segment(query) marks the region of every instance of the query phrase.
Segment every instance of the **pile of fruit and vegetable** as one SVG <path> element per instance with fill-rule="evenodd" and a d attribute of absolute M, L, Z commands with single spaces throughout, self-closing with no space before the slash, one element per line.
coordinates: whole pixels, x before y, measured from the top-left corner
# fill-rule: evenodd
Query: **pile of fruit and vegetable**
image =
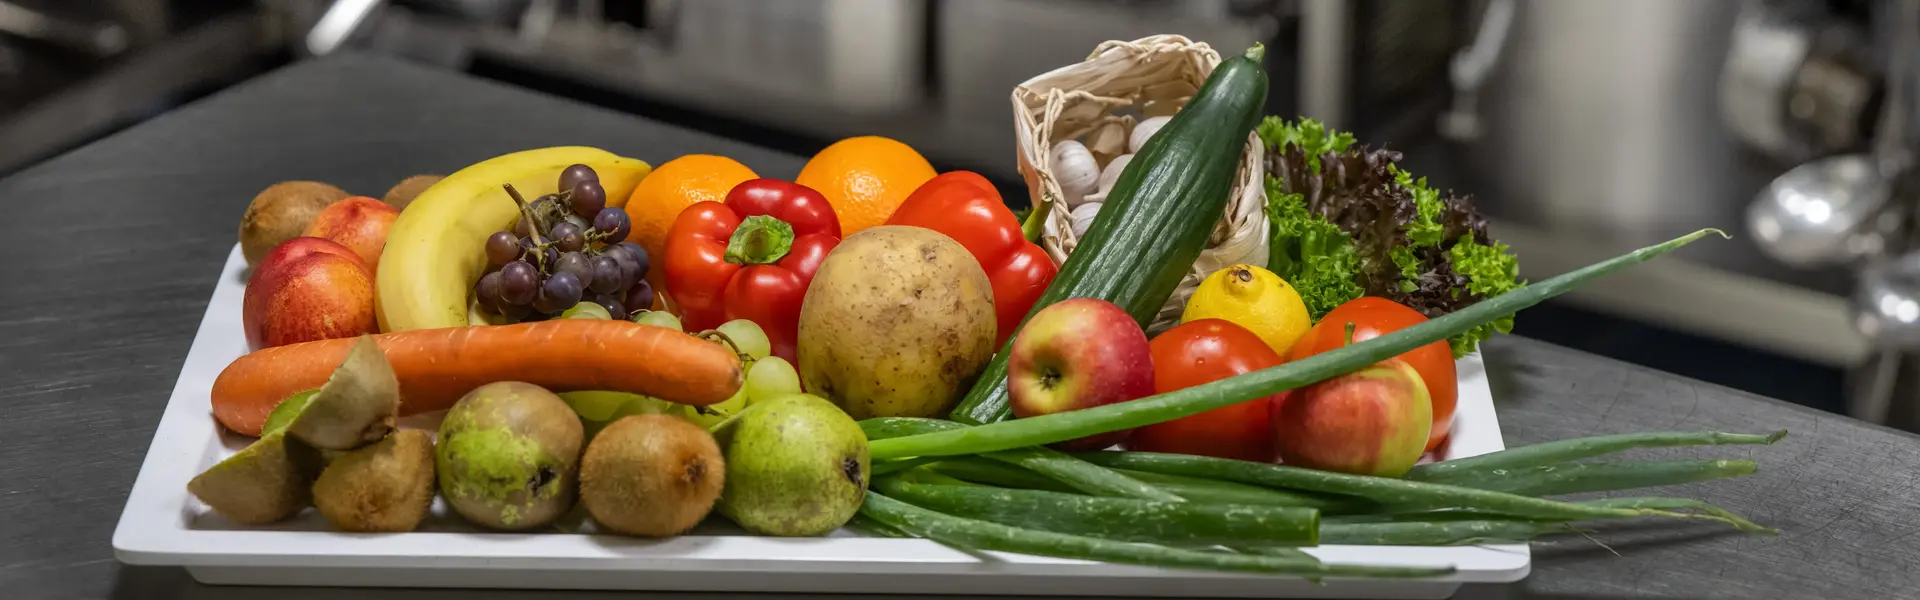
<path fill-rule="evenodd" d="M 1490 335 L 1509 330 L 1516 311 L 1709 234 L 1707 230 L 1529 285 L 1467 198 L 1440 193 L 1400 168 L 1397 156 L 1311 122 L 1261 117 L 1267 86 L 1255 50 L 1223 61 L 1177 113 L 1154 121 L 1096 187 L 1098 199 L 1070 256 L 1056 263 L 983 176 L 936 170 L 906 145 L 880 137 L 847 138 L 818 153 L 792 182 L 764 177 L 725 157 L 690 154 L 654 167 L 589 147 L 549 147 L 492 158 L 449 175 L 411 178 L 377 200 L 316 182 L 286 182 L 262 191 L 241 221 L 240 241 L 251 270 L 242 315 L 250 349 L 216 378 L 211 413 L 225 429 L 258 439 L 192 480 L 188 490 L 217 513 L 242 524 L 271 524 L 312 508 L 341 531 L 413 531 L 438 496 L 458 516 L 488 530 L 557 532 L 571 517 L 601 532 L 650 537 L 681 535 L 715 513 L 760 536 L 817 536 L 851 525 L 873 535 L 920 537 L 960 547 L 1156 566 L 1312 576 L 1423 577 L 1450 569 L 1324 563 L 1300 549 L 1322 544 L 1443 545 L 1524 541 L 1612 518 L 1694 519 L 1771 532 L 1719 507 L 1671 496 L 1562 501 L 1547 497 L 1749 475 L 1756 465 L 1744 460 L 1587 460 L 1634 448 L 1774 443 L 1784 433 L 1658 432 L 1567 440 L 1444 461 L 1459 389 L 1454 364 Z M 1192 289 L 1178 324 L 1149 336 L 1148 325 L 1209 241 L 1250 135 L 1265 146 L 1268 257 L 1214 271 Z M 402 417 L 439 413 L 437 430 L 402 427 Z"/>

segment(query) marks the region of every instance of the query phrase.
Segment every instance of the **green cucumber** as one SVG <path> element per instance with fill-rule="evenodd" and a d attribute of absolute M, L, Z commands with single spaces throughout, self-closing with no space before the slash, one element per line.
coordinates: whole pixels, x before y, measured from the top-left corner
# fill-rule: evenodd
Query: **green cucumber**
<path fill-rule="evenodd" d="M 1110 301 L 1127 310 L 1143 327 L 1150 323 L 1197 259 L 1225 210 L 1249 135 L 1262 117 L 1269 82 L 1260 65 L 1265 50 L 1258 44 L 1241 56 L 1229 58 L 1220 63 L 1193 97 L 1131 160 L 1107 195 L 1104 207 L 1027 316 L 1066 298 L 1087 297 Z M 975 425 L 1002 421 L 1010 415 L 1006 382 L 1012 336 L 951 414 L 952 420 Z"/>

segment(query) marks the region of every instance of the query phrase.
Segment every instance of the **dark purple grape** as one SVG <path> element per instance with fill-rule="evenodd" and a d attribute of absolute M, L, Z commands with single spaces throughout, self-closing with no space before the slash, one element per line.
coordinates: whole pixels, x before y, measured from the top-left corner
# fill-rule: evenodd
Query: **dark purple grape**
<path fill-rule="evenodd" d="M 655 293 L 648 282 L 641 280 L 626 292 L 624 304 L 636 311 L 649 309 L 653 304 Z"/>
<path fill-rule="evenodd" d="M 583 164 L 575 164 L 564 169 L 559 178 L 557 189 L 566 190 L 575 188 L 580 182 L 587 181 L 598 183 L 597 173 L 591 168 Z"/>
<path fill-rule="evenodd" d="M 638 277 L 637 272 L 637 263 L 630 249 L 622 245 L 613 245 L 602 250 L 602 256 L 613 258 L 620 272 L 619 276 L 620 288 L 624 289 L 631 286 Z"/>
<path fill-rule="evenodd" d="M 538 270 L 526 261 L 512 261 L 503 266 L 500 273 L 502 277 L 501 298 L 509 305 L 523 306 L 533 301 L 538 287 Z"/>
<path fill-rule="evenodd" d="M 618 246 L 627 248 L 632 256 L 636 259 L 636 268 L 637 274 L 634 279 L 644 278 L 648 274 L 650 267 L 650 257 L 646 250 L 637 244 L 632 242 L 620 242 Z"/>
<path fill-rule="evenodd" d="M 511 232 L 516 236 L 524 239 L 530 237 L 533 229 L 526 217 L 522 216 L 516 222 Z"/>
<path fill-rule="evenodd" d="M 591 223 L 588 219 L 570 213 L 564 216 L 563 222 L 570 223 L 578 227 L 584 232 L 591 228 Z"/>
<path fill-rule="evenodd" d="M 501 231 L 493 234 L 486 240 L 485 251 L 490 263 L 494 265 L 503 265 L 518 258 L 521 252 L 518 237 L 511 232 Z"/>
<path fill-rule="evenodd" d="M 531 308 L 527 305 L 523 304 L 519 305 L 511 305 L 505 306 L 505 310 L 502 314 L 511 319 L 517 321 L 526 319 L 531 313 Z"/>
<path fill-rule="evenodd" d="M 613 294 L 598 294 L 592 299 L 595 303 L 599 304 L 606 309 L 611 317 L 616 320 L 625 320 L 628 315 L 627 310 L 619 298 Z"/>
<path fill-rule="evenodd" d="M 502 296 L 503 276 L 496 272 L 487 274 L 481 277 L 477 283 L 475 289 L 476 298 L 482 306 L 495 312 L 503 312 L 501 307 L 505 304 Z"/>
<path fill-rule="evenodd" d="M 558 312 L 563 309 L 557 306 L 558 304 L 553 295 L 548 292 L 545 286 L 542 285 L 531 305 L 534 313 L 544 315 Z"/>
<path fill-rule="evenodd" d="M 564 252 L 577 252 L 585 248 L 586 242 L 584 230 L 570 222 L 562 222 L 553 226 L 551 235 L 556 242 L 560 250 Z"/>
<path fill-rule="evenodd" d="M 565 272 L 573 274 L 579 281 L 592 281 L 594 272 L 592 259 L 580 252 L 566 252 L 561 254 L 560 258 L 556 261 L 555 272 Z"/>
<path fill-rule="evenodd" d="M 624 288 L 622 277 L 623 271 L 615 259 L 604 255 L 592 258 L 592 266 L 593 276 L 590 282 L 590 289 L 600 294 L 610 294 Z"/>
<path fill-rule="evenodd" d="M 630 224 L 628 216 L 624 211 L 618 208 L 605 208 L 597 213 L 593 221 L 593 229 L 602 232 L 606 243 L 618 243 L 625 240 L 629 232 Z"/>
<path fill-rule="evenodd" d="M 552 245 L 548 245 L 544 251 L 544 264 L 548 265 L 550 268 L 557 263 L 560 255 L 560 250 Z"/>
<path fill-rule="evenodd" d="M 520 258 L 529 260 L 536 255 L 535 250 L 537 246 L 532 237 L 521 237 L 518 242 L 521 252 Z"/>
<path fill-rule="evenodd" d="M 596 215 L 604 208 L 606 203 L 606 193 L 598 179 L 576 183 L 571 189 L 570 197 L 572 210 L 574 214 L 584 217 Z"/>
<path fill-rule="evenodd" d="M 570 273 L 561 272 L 551 275 L 541 287 L 544 294 L 558 309 L 552 310 L 536 309 L 546 313 L 550 313 L 569 308 L 580 301 L 584 291 L 579 279 Z"/>

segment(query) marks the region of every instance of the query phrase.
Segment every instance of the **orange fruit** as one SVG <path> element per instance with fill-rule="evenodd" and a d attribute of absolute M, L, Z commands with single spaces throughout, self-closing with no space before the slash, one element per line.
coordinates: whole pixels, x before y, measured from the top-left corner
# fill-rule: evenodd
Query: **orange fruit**
<path fill-rule="evenodd" d="M 625 208 L 630 218 L 629 240 L 639 245 L 648 253 L 652 266 L 647 277 L 658 292 L 661 288 L 660 270 L 667 233 L 680 213 L 693 204 L 704 201 L 723 202 L 731 189 L 741 183 L 758 177 L 751 169 L 732 159 L 715 155 L 691 154 L 676 158 L 658 166 L 642 180 L 632 193 Z"/>
<path fill-rule="evenodd" d="M 864 136 L 842 139 L 811 157 L 794 182 L 817 190 L 830 202 L 841 224 L 843 237 L 864 229 L 883 224 L 912 192 L 937 174 L 929 162 L 910 146 L 892 139 L 878 136 Z"/>

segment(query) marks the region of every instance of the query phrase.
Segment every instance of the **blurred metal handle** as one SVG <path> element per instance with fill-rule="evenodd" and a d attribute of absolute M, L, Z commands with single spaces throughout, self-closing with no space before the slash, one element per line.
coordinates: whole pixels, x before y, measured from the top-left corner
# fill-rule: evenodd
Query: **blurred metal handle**
<path fill-rule="evenodd" d="M 1914 56 L 1920 49 L 1920 0 L 1899 0 L 1894 4 L 1896 28 L 1893 32 L 1886 83 L 1886 93 L 1880 125 L 1872 152 L 1884 178 L 1892 181 L 1912 165 L 1915 149 L 1909 124 L 1919 109 L 1914 88 L 1916 78 Z"/>
<path fill-rule="evenodd" d="M 1442 135 L 1457 141 L 1468 141 L 1476 138 L 1482 133 L 1477 107 L 1477 95 L 1499 61 L 1509 38 L 1516 8 L 1514 0 L 1491 0 L 1485 10 L 1472 42 L 1454 56 L 1449 65 L 1449 78 L 1454 88 L 1454 98 L 1450 109 L 1442 115 L 1438 126 Z"/>
<path fill-rule="evenodd" d="M 0 32 L 53 44 L 99 57 L 111 56 L 125 50 L 129 44 L 129 37 L 126 29 L 116 23 L 82 23 L 47 15 L 12 2 L 0 1 Z"/>
<path fill-rule="evenodd" d="M 370 15 L 384 4 L 384 0 L 335 0 L 316 22 L 305 38 L 306 50 L 314 56 L 324 56 L 338 49 L 364 24 Z"/>

